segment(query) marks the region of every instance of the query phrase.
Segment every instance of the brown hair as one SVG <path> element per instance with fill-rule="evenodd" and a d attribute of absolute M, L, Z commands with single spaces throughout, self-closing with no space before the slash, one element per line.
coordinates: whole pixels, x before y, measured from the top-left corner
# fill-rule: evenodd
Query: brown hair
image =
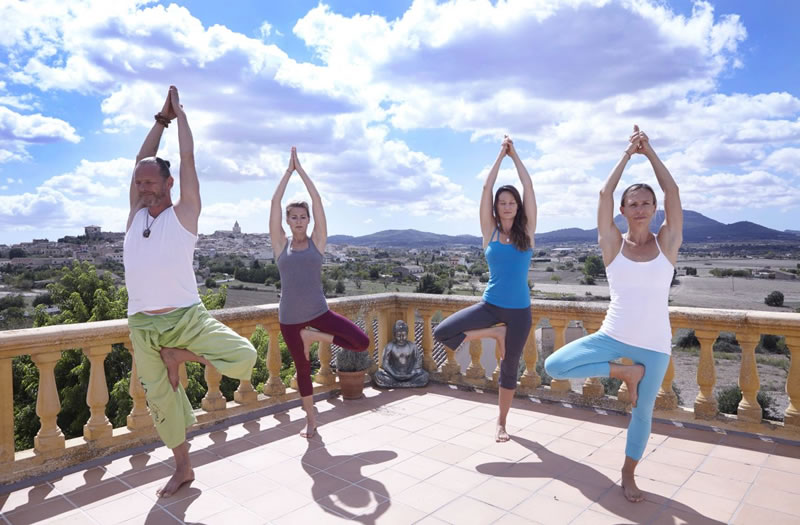
<path fill-rule="evenodd" d="M 622 195 L 621 202 L 621 206 L 625 206 L 625 199 L 627 195 L 630 191 L 635 191 L 640 189 L 644 189 L 648 191 L 652 194 L 653 198 L 653 202 L 654 206 L 657 206 L 657 199 L 654 191 L 650 185 L 643 183 L 637 183 L 632 185 L 625 189 Z"/>
<path fill-rule="evenodd" d="M 311 214 L 310 213 L 309 206 L 306 202 L 302 201 L 293 201 L 288 204 L 286 208 L 286 215 L 288 219 L 289 213 L 291 208 L 303 208 L 306 212 L 310 219 Z"/>
<path fill-rule="evenodd" d="M 517 249 L 521 251 L 526 251 L 531 248 L 531 240 L 527 232 L 527 217 L 524 210 L 521 196 L 516 188 L 511 185 L 503 185 L 496 191 L 494 201 L 493 208 L 496 227 L 501 231 L 501 226 L 497 209 L 497 205 L 499 196 L 502 192 L 508 192 L 512 194 L 517 204 L 517 211 L 513 221 L 510 233 L 510 237 L 512 242 Z"/>
<path fill-rule="evenodd" d="M 170 167 L 170 162 L 161 158 L 156 156 L 147 157 L 140 160 L 136 167 L 144 165 L 156 165 L 159 169 L 159 173 L 165 180 L 171 176 Z"/>

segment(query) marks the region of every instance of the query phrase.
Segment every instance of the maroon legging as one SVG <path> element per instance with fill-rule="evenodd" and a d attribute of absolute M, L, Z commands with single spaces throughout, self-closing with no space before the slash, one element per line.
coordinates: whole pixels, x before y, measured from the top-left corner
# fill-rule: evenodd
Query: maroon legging
<path fill-rule="evenodd" d="M 355 324 L 348 319 L 329 310 L 318 317 L 307 322 L 295 324 L 280 324 L 281 332 L 293 359 L 296 367 L 299 390 L 302 397 L 308 396 L 314 393 L 311 378 L 311 362 L 305 357 L 300 331 L 305 328 L 309 327 L 334 336 L 333 343 L 343 348 L 356 351 L 365 351 L 369 344 L 368 336 Z"/>

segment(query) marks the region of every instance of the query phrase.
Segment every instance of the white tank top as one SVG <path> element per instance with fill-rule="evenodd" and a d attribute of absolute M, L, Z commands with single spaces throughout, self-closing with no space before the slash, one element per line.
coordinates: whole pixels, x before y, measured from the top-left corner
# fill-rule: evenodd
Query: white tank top
<path fill-rule="evenodd" d="M 157 310 L 169 307 L 179 308 L 193 305 L 200 302 L 193 266 L 194 249 L 197 236 L 184 228 L 179 221 L 171 205 L 155 219 L 149 215 L 148 209 L 144 208 L 136 213 L 130 227 L 125 236 L 123 254 L 125 273 L 125 281 L 129 297 L 128 306 L 128 316 L 143 311 Z M 150 233 L 148 237 L 144 237 L 143 233 L 149 224 Z"/>
<path fill-rule="evenodd" d="M 672 335 L 669 317 L 668 302 L 670 286 L 673 276 L 674 267 L 660 249 L 656 240 L 659 253 L 655 259 L 645 262 L 635 262 L 624 256 L 621 248 L 619 253 L 606 269 L 609 284 L 611 301 L 604 320 L 599 331 L 623 343 L 671 355 L 671 343 Z"/>

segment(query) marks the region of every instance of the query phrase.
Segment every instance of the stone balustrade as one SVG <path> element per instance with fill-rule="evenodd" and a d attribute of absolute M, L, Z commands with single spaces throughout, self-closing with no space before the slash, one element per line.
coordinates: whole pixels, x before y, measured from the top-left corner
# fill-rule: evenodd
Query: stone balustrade
<path fill-rule="evenodd" d="M 114 429 L 104 414 L 109 397 L 103 364 L 113 344 L 122 343 L 131 349 L 126 320 L 116 320 L 0 332 L 0 483 L 7 483 L 157 440 L 144 395 L 134 367 L 130 382 L 131 410 L 125 427 Z M 692 410 L 679 408 L 672 387 L 675 365 L 671 362 L 657 399 L 657 417 L 680 421 L 710 420 L 710 424 L 800 439 L 800 314 L 671 307 L 672 329 L 692 328 L 701 344 L 696 378 L 699 390 Z M 371 327 L 377 319 L 377 337 L 368 329 L 371 347 L 379 352 L 371 371 L 376 370 L 384 347 L 390 339 L 394 320 L 405 319 L 411 327 L 421 318 L 423 326 L 421 345 L 425 369 L 431 372 L 433 380 L 496 390 L 499 370 L 485 370 L 481 364 L 482 342 L 469 344 L 470 365 L 463 372 L 452 351 L 448 349 L 445 361 L 438 367 L 433 355 L 432 319 L 438 312 L 444 317 L 477 301 L 476 297 L 394 293 L 342 298 L 329 301 L 332 310 Z M 281 356 L 278 344 L 279 328 L 276 304 L 214 311 L 214 316 L 247 338 L 261 325 L 269 335 L 266 362 L 270 377 L 259 394 L 249 381 L 241 381 L 232 401 L 227 401 L 220 391 L 221 375 L 211 366 L 204 371 L 208 389 L 197 415 L 199 428 L 298 397 L 296 390 L 286 387 L 280 379 Z M 54 368 L 64 350 L 81 349 L 91 364 L 86 403 L 91 413 L 81 437 L 67 440 L 56 423 L 61 406 L 55 382 Z M 789 402 L 784 421 L 763 423 L 757 396 L 760 387 L 755 352 L 761 334 L 784 335 L 792 357 L 786 385 Z M 569 381 L 553 381 L 549 387 L 543 386 L 535 367 L 539 358 L 533 329 L 523 352 L 524 370 L 519 378 L 518 393 L 539 398 L 625 410 L 627 394 L 623 388 L 615 399 L 604 395 L 602 384 L 595 378 L 586 379 L 581 392 L 573 392 Z M 41 424 L 33 449 L 14 452 L 12 358 L 28 354 L 40 372 L 36 413 Z M 713 391 L 716 379 L 712 346 L 720 331 L 735 332 L 742 346 L 739 385 L 744 394 L 735 416 L 719 416 Z M 555 331 L 555 352 L 564 345 L 567 328 L 572 321 L 581 321 L 587 332 L 597 331 L 605 314 L 605 304 L 555 301 L 536 301 L 533 310 L 533 326 L 545 318 Z M 337 389 L 337 379 L 331 367 L 332 352 L 329 344 L 319 346 L 320 368 L 315 377 L 315 393 Z M 408 338 L 415 338 L 413 329 Z"/>

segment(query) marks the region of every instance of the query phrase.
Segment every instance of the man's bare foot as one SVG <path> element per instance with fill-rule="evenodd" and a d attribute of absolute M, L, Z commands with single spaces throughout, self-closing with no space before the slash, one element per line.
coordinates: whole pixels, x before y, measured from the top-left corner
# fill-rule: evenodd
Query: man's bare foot
<path fill-rule="evenodd" d="M 636 407 L 638 398 L 638 386 L 645 372 L 645 367 L 640 364 L 636 364 L 627 366 L 625 375 L 628 377 L 622 378 L 627 387 L 630 400 L 632 407 Z"/>
<path fill-rule="evenodd" d="M 639 490 L 635 482 L 635 478 L 633 474 L 628 474 L 623 471 L 622 474 L 621 486 L 623 490 L 625 498 L 630 502 L 637 503 L 644 500 L 644 496 L 640 489 Z"/>
<path fill-rule="evenodd" d="M 310 348 L 313 341 L 312 337 L 313 333 L 311 329 L 305 328 L 300 331 L 300 336 L 302 340 L 303 344 L 303 351 L 306 359 L 310 362 Z"/>
<path fill-rule="evenodd" d="M 192 468 L 188 467 L 187 469 L 179 468 L 175 472 L 166 485 L 160 488 L 156 492 L 157 496 L 164 498 L 168 498 L 175 494 L 185 483 L 191 483 L 194 479 L 194 473 Z"/>
<path fill-rule="evenodd" d="M 507 330 L 505 325 L 499 325 L 492 328 L 494 334 L 493 336 L 496 342 L 496 347 L 499 353 L 501 360 L 505 358 L 505 346 L 506 330 Z"/>
<path fill-rule="evenodd" d="M 168 380 L 174 391 L 177 391 L 179 380 L 179 365 L 180 363 L 176 356 L 177 349 L 171 348 L 161 348 L 160 354 L 167 370 Z"/>
<path fill-rule="evenodd" d="M 510 437 L 506 430 L 505 425 L 498 424 L 496 430 L 496 442 L 500 443 L 501 442 L 506 442 L 510 440 Z"/>

